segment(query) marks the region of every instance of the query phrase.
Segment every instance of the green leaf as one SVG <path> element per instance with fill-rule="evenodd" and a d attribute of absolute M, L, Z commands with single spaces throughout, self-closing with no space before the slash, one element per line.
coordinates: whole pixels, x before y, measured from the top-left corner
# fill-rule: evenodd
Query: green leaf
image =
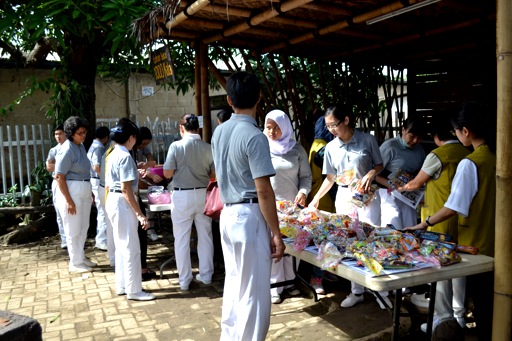
<path fill-rule="evenodd" d="M 52 323 L 56 321 L 60 318 L 61 315 L 59 314 L 57 315 L 50 320 L 49 323 Z"/>
<path fill-rule="evenodd" d="M 80 15 L 80 11 L 77 9 L 75 9 L 72 14 L 73 19 L 75 19 L 79 17 Z"/>

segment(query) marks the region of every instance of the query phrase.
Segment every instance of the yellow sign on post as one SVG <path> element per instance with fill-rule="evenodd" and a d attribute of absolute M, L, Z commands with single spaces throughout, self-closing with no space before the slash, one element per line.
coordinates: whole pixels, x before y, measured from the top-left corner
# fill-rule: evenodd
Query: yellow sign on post
<path fill-rule="evenodd" d="M 168 46 L 163 47 L 151 52 L 151 62 L 157 86 L 161 84 L 174 81 L 174 73 L 172 65 L 171 55 Z"/>

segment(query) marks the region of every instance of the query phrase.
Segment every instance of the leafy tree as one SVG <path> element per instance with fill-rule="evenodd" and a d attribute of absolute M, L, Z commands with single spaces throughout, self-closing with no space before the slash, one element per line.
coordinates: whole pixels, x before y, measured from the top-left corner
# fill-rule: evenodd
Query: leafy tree
<path fill-rule="evenodd" d="M 4 57 L 7 56 L 19 66 L 36 67 L 48 60 L 49 56 L 57 57 L 58 65 L 49 79 L 32 82 L 13 104 L 17 104 L 22 99 L 38 89 L 52 92 L 51 103 L 47 115 L 53 117 L 59 122 L 72 115 L 78 115 L 86 118 L 91 122 L 95 122 L 95 79 L 97 74 L 126 82 L 133 68 L 147 67 L 147 58 L 136 44 L 130 29 L 133 20 L 143 15 L 147 11 L 160 3 L 155 0 L 46 0 L 5 0 L 0 5 L 0 45 Z M 12 104 L 3 109 L 3 113 L 12 108 Z"/>

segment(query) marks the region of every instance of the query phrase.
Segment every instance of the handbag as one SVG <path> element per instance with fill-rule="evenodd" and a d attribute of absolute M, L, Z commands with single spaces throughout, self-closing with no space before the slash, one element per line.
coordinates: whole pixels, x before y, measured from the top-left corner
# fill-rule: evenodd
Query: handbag
<path fill-rule="evenodd" d="M 224 206 L 221 200 L 220 195 L 220 191 L 217 184 L 217 180 L 210 180 L 210 181 L 207 187 L 205 207 L 203 213 L 207 216 L 213 218 L 211 219 L 220 220 L 220 215 L 222 210 Z"/>

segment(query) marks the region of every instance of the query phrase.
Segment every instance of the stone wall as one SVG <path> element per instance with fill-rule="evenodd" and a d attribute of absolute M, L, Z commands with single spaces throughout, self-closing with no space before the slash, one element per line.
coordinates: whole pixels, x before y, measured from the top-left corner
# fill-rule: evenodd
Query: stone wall
<path fill-rule="evenodd" d="M 128 105 L 131 117 L 142 123 L 147 117 L 153 122 L 157 117 L 161 120 L 168 120 L 175 121 L 180 119 L 184 113 L 195 113 L 195 105 L 194 88 L 185 95 L 176 96 L 176 91 L 172 89 L 165 89 L 161 86 L 157 86 L 152 76 L 148 74 L 134 74 L 127 85 L 105 80 L 98 77 L 96 81 L 96 114 L 98 121 L 109 120 L 114 120 L 120 117 L 126 116 Z M 0 115 L 0 125 L 4 126 L 8 125 L 41 124 L 52 123 L 51 119 L 45 118 L 43 106 L 48 99 L 50 95 L 37 90 L 34 95 L 27 98 L 11 112 L 6 116 Z M 38 79 L 43 79 L 51 75 L 51 70 L 37 69 L 0 69 L 0 106 L 4 106 L 12 102 L 30 81 L 31 77 Z M 154 91 L 152 95 L 143 92 L 143 88 Z M 210 95 L 215 95 L 225 93 L 222 91 L 212 91 Z"/>

